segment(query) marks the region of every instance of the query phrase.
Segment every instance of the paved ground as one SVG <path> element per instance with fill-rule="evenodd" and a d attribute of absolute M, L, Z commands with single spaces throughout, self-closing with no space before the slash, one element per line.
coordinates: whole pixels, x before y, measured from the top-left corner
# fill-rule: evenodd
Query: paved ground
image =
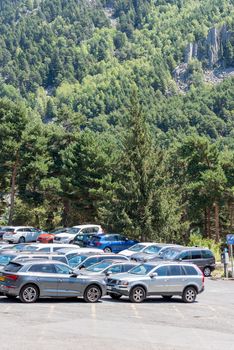
<path fill-rule="evenodd" d="M 82 300 L 72 301 L 46 299 L 32 305 L 22 304 L 18 301 L 10 301 L 0 296 L 0 350 L 50 349 L 63 350 L 77 349 L 94 350 L 104 349 L 117 350 L 143 349 L 152 350 L 193 350 L 197 349 L 204 350 L 211 349 L 234 350 L 234 281 L 212 280 L 206 280 L 206 290 L 203 294 L 199 295 L 196 303 L 190 305 L 182 303 L 178 297 L 167 303 L 160 298 L 151 299 L 141 304 L 132 304 L 126 299 L 114 301 L 107 297 L 97 304 L 86 304 Z"/>

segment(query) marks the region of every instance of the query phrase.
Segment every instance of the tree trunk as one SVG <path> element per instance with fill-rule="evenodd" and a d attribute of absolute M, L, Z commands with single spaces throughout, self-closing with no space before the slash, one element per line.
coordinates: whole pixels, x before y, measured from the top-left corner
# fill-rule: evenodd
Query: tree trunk
<path fill-rule="evenodd" d="M 68 225 L 68 220 L 70 208 L 70 203 L 68 199 L 64 199 L 63 202 L 63 208 L 62 223 L 64 227 L 67 227 Z"/>
<path fill-rule="evenodd" d="M 211 238 L 211 217 L 210 208 L 207 208 L 207 235 L 210 240 Z"/>
<path fill-rule="evenodd" d="M 204 237 L 207 237 L 208 233 L 207 232 L 207 208 L 205 208 L 204 211 Z"/>
<path fill-rule="evenodd" d="M 16 184 L 16 180 L 18 168 L 19 162 L 19 152 L 17 152 L 16 157 L 16 159 L 13 167 L 11 181 L 11 185 L 10 202 L 10 208 L 8 221 L 8 225 L 12 225 L 13 218 L 14 212 L 15 198 Z"/>
<path fill-rule="evenodd" d="M 220 233 L 219 218 L 219 206 L 217 202 L 214 203 L 214 207 L 215 223 L 215 241 L 218 243 L 220 240 Z"/>

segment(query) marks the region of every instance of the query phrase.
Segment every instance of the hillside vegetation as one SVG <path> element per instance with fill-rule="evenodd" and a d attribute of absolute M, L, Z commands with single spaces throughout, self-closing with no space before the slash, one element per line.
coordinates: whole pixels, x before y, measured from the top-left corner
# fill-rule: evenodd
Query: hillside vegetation
<path fill-rule="evenodd" d="M 234 0 L 0 0 L 0 168 L 1 222 L 6 223 L 29 224 L 49 228 L 59 225 L 71 225 L 79 223 L 97 221 L 110 230 L 125 232 L 136 237 L 169 241 L 187 242 L 191 233 L 200 233 L 204 236 L 218 240 L 234 229 L 234 78 L 228 78 L 215 85 L 205 83 L 204 70 L 228 69 L 234 66 Z M 182 84 L 187 84 L 181 94 L 180 75 L 175 74 L 181 66 L 185 67 Z"/>

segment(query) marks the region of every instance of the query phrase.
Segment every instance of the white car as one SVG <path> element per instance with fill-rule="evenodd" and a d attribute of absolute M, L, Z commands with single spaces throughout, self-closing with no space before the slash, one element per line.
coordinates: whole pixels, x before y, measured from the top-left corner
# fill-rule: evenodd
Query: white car
<path fill-rule="evenodd" d="M 91 225 L 83 225 L 73 226 L 70 232 L 57 234 L 54 238 L 54 243 L 63 243 L 61 244 L 68 243 L 72 243 L 75 236 L 79 234 L 84 234 L 95 233 L 100 234 L 98 233 L 103 233 L 102 227 L 99 225 L 95 225 L 89 224 Z"/>
<path fill-rule="evenodd" d="M 121 255 L 130 256 L 136 253 L 140 253 L 145 251 L 144 250 L 150 246 L 156 244 L 152 242 L 144 242 L 142 243 L 138 243 L 132 246 L 131 247 L 120 252 Z"/>
<path fill-rule="evenodd" d="M 77 250 L 81 248 L 77 245 L 67 244 L 56 244 L 48 243 L 50 244 L 36 243 L 38 244 L 34 244 L 26 245 L 22 250 L 22 251 L 29 252 L 36 252 L 53 253 L 59 251 L 59 250 L 69 248 L 70 251 L 72 249 L 77 251 Z"/>
<path fill-rule="evenodd" d="M 36 242 L 37 238 L 37 237 L 43 232 L 39 230 L 32 227 L 22 226 L 11 226 L 7 228 L 7 232 L 4 233 L 3 237 L 3 241 L 5 241 L 9 243 L 21 243 L 32 242 Z"/>

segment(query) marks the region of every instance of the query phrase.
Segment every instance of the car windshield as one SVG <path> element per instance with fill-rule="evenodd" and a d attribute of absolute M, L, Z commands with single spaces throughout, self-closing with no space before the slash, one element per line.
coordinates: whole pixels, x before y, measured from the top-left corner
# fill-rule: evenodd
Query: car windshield
<path fill-rule="evenodd" d="M 22 250 L 27 251 L 36 251 L 39 247 L 35 245 L 31 246 L 33 245 L 29 245 L 22 248 L 24 249 Z"/>
<path fill-rule="evenodd" d="M 151 254 L 153 253 L 156 254 L 160 251 L 162 247 L 156 246 L 150 246 L 144 250 L 144 253 Z"/>
<path fill-rule="evenodd" d="M 3 229 L 2 230 L 2 231 L 7 232 L 12 232 L 16 229 L 12 228 L 5 228 Z"/>
<path fill-rule="evenodd" d="M 11 255 L 0 255 L 0 265 L 3 266 L 7 265 L 10 261 L 11 260 L 15 257 Z"/>
<path fill-rule="evenodd" d="M 180 252 L 179 250 L 170 250 L 166 252 L 166 253 L 163 257 L 164 259 L 173 260 L 177 257 L 175 256 L 178 256 Z"/>
<path fill-rule="evenodd" d="M 110 262 L 106 261 L 104 261 L 99 263 L 89 266 L 91 267 L 88 267 L 87 270 L 93 272 L 98 272 L 103 270 L 113 264 L 111 263 L 113 262 L 108 261 Z"/>
<path fill-rule="evenodd" d="M 147 264 L 143 264 L 138 266 L 137 266 L 128 271 L 130 274 L 141 275 L 146 275 L 156 266 L 154 266 Z"/>
<path fill-rule="evenodd" d="M 75 256 L 74 256 L 69 259 L 68 260 L 69 266 L 74 267 L 78 265 L 88 257 L 84 255 L 77 255 Z"/>
<path fill-rule="evenodd" d="M 144 244 L 137 244 L 128 249 L 131 251 L 136 252 L 142 251 L 141 250 L 146 246 Z"/>

